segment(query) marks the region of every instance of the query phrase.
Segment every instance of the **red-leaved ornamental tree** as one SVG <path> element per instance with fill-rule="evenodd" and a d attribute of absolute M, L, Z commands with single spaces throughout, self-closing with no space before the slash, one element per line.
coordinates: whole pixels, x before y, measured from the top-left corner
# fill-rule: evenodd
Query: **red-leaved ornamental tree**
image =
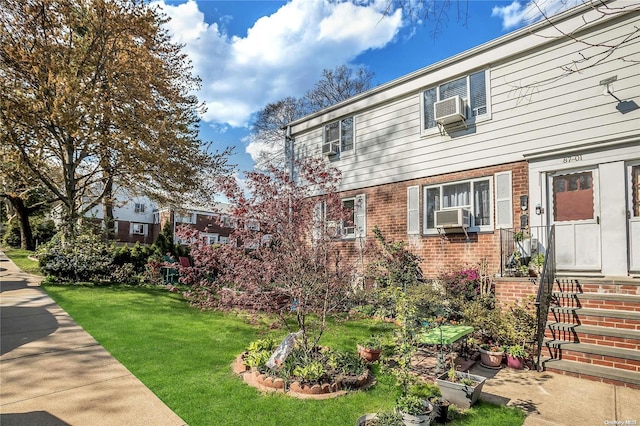
<path fill-rule="evenodd" d="M 233 178 L 221 180 L 220 185 L 233 207 L 234 232 L 230 236 L 231 243 L 218 246 L 203 245 L 195 230 L 181 229 L 176 234 L 184 241 L 192 241 L 191 250 L 193 266 L 186 271 L 183 282 L 192 286 L 186 295 L 193 303 L 201 307 L 242 308 L 278 314 L 288 328 L 287 319 L 293 315 L 302 334 L 302 344 L 309 349 L 317 344 L 325 328 L 327 314 L 342 306 L 349 294 L 355 273 L 353 261 L 341 260 L 340 245 L 335 237 L 335 224 L 343 223 L 349 212 L 344 210 L 337 191 L 340 178 L 339 170 L 328 167 L 322 159 L 308 158 L 297 162 L 294 180 L 287 171 L 270 169 L 265 172 L 251 172 L 247 174 L 247 189 L 243 190 Z"/>

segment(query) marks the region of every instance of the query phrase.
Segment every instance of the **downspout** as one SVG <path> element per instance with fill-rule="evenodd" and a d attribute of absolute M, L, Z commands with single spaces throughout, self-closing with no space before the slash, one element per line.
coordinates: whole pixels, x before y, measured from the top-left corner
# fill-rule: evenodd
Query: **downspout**
<path fill-rule="evenodd" d="M 291 136 L 291 127 L 288 125 L 285 132 L 285 155 L 286 159 L 284 160 L 288 163 L 290 183 L 293 183 L 294 176 L 293 163 L 293 139 Z M 293 212 L 292 201 L 290 197 L 289 202 L 289 216 L 291 219 Z"/>
<path fill-rule="evenodd" d="M 292 181 L 294 177 L 293 166 L 293 139 L 291 136 L 291 126 L 287 125 L 285 133 L 285 156 L 288 163 L 289 171 L 289 176 Z"/>

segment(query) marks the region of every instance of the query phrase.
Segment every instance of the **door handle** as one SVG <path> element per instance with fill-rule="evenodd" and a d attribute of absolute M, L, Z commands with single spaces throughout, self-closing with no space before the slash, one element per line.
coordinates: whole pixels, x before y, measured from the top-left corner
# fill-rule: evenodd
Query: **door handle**
<path fill-rule="evenodd" d="M 600 218 L 598 215 L 596 218 L 596 222 L 599 226 L 600 222 Z"/>

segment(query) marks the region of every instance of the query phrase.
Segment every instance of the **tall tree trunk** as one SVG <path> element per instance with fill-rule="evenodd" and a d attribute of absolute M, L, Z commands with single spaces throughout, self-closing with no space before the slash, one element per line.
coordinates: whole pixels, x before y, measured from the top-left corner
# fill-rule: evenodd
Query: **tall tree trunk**
<path fill-rule="evenodd" d="M 21 237 L 21 249 L 34 250 L 35 248 L 32 229 L 29 220 L 29 210 L 25 205 L 23 200 L 18 196 L 4 193 L 4 197 L 8 199 L 11 204 L 19 222 L 20 233 Z"/>
<path fill-rule="evenodd" d="M 103 197 L 102 201 L 104 226 L 105 238 L 108 240 L 115 238 L 115 224 L 113 204 L 113 178 L 109 178 L 105 183 L 105 188 Z"/>

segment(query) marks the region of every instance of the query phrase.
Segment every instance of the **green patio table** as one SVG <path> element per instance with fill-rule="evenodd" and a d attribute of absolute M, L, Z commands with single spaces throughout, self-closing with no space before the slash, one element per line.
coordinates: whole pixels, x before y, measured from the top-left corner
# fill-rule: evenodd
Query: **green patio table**
<path fill-rule="evenodd" d="M 444 325 L 442 326 L 433 328 L 419 334 L 418 341 L 420 344 L 429 345 L 452 345 L 462 338 L 472 333 L 474 327 L 461 325 Z"/>
<path fill-rule="evenodd" d="M 473 332 L 473 327 L 461 325 L 442 325 L 423 332 L 418 335 L 418 343 L 422 345 L 435 345 L 439 348 L 438 362 L 435 371 L 437 375 L 445 365 L 443 350 L 444 346 L 448 345 L 452 347 L 463 338 Z"/>

